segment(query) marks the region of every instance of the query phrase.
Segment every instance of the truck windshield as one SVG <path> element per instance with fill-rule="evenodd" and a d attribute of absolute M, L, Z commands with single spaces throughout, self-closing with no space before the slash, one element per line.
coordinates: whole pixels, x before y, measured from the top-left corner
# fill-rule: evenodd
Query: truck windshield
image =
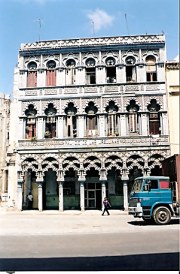
<path fill-rule="evenodd" d="M 141 180 L 139 179 L 140 180 L 135 180 L 135 181 L 132 188 L 131 192 L 137 192 L 141 191 L 141 189 L 143 181 L 141 178 Z"/>

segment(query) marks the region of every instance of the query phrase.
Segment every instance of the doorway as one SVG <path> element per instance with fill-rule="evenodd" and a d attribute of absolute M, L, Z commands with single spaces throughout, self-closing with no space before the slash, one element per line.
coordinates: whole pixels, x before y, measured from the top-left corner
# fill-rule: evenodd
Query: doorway
<path fill-rule="evenodd" d="M 85 183 L 85 208 L 88 209 L 101 209 L 101 201 L 102 197 L 101 192 L 101 183 Z"/>

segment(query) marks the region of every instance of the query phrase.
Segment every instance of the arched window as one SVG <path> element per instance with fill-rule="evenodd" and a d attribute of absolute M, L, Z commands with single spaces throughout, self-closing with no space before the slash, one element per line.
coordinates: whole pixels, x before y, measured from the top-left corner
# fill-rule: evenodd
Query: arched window
<path fill-rule="evenodd" d="M 28 139 L 35 138 L 36 136 L 36 116 L 37 112 L 33 105 L 31 105 L 33 104 L 29 105 L 27 110 L 25 111 L 26 119 L 26 123 L 25 127 L 26 131 L 25 134 L 26 132 L 26 138 Z"/>
<path fill-rule="evenodd" d="M 146 59 L 146 80 L 150 82 L 157 81 L 157 77 L 156 64 L 156 60 L 154 56 L 150 55 L 151 56 L 147 56 Z"/>
<path fill-rule="evenodd" d="M 125 61 L 126 65 L 126 82 L 136 82 L 136 67 L 135 65 L 136 61 L 135 57 L 131 56 L 128 56 Z"/>
<path fill-rule="evenodd" d="M 92 137 L 97 135 L 97 125 L 98 119 L 97 121 L 97 116 L 96 114 L 98 109 L 97 108 L 94 104 L 93 102 L 89 102 L 88 106 L 86 107 L 85 111 L 87 115 L 86 116 L 86 124 L 87 136 Z"/>
<path fill-rule="evenodd" d="M 116 74 L 115 59 L 113 57 L 109 57 L 107 58 L 106 59 L 106 75 L 107 83 L 115 83 L 116 81 Z"/>
<path fill-rule="evenodd" d="M 159 103 L 158 105 L 155 99 L 152 99 L 150 104 L 148 105 L 149 115 L 149 134 L 154 134 L 152 135 L 160 134 L 160 117 L 159 112 L 160 108 Z"/>
<path fill-rule="evenodd" d="M 77 116 L 76 118 L 77 109 L 75 108 L 73 103 L 69 103 L 66 109 L 65 110 L 66 115 L 65 120 L 65 134 L 66 136 L 64 137 L 77 137 Z"/>
<path fill-rule="evenodd" d="M 52 103 L 51 102 L 48 106 L 48 108 L 46 108 L 45 112 L 46 116 L 45 121 L 45 136 L 43 137 L 48 138 L 52 138 L 56 137 L 56 116 L 55 116 L 57 112 L 57 111 L 54 107 Z"/>
<path fill-rule="evenodd" d="M 135 100 L 131 100 L 129 106 L 127 107 L 128 115 L 128 121 L 129 131 L 130 135 L 132 133 L 137 133 L 139 130 L 139 120 L 138 113 L 139 107 L 136 103 Z"/>
<path fill-rule="evenodd" d="M 27 87 L 36 87 L 37 85 L 37 66 L 36 62 L 33 61 L 28 64 L 27 80 Z"/>
<path fill-rule="evenodd" d="M 107 135 L 110 136 L 117 136 L 119 134 L 118 129 L 118 119 L 117 114 L 118 108 L 115 104 L 114 101 L 110 101 L 108 106 L 106 107 L 107 115 Z"/>
<path fill-rule="evenodd" d="M 73 85 L 76 81 L 76 68 L 75 70 L 76 63 L 74 59 L 68 59 L 66 62 L 66 68 L 67 66 L 66 73 L 66 85 Z"/>
<path fill-rule="evenodd" d="M 56 62 L 52 60 L 51 60 L 47 62 L 46 80 L 46 86 L 56 86 Z"/>
<path fill-rule="evenodd" d="M 96 75 L 95 60 L 92 58 L 88 58 L 85 63 L 86 63 L 86 84 L 96 84 Z"/>

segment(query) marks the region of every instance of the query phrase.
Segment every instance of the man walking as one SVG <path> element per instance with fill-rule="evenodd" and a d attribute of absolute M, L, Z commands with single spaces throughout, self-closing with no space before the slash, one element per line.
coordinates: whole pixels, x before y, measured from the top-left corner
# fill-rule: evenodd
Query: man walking
<path fill-rule="evenodd" d="M 111 206 L 111 205 L 106 197 L 105 197 L 103 201 L 103 210 L 102 217 L 106 211 L 109 216 L 110 214 L 108 210 Z"/>

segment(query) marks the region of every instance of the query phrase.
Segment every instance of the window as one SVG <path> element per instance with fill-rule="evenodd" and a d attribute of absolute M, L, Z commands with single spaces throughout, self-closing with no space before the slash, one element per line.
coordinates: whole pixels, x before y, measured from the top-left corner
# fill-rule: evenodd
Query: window
<path fill-rule="evenodd" d="M 56 65 L 55 61 L 51 60 L 47 62 L 47 66 L 46 79 L 46 86 L 55 86 L 56 84 Z"/>
<path fill-rule="evenodd" d="M 112 57 L 108 57 L 106 60 L 106 75 L 107 83 L 115 83 L 116 81 L 116 74 L 115 59 Z"/>
<path fill-rule="evenodd" d="M 127 108 L 128 114 L 128 121 L 129 129 L 129 133 L 137 133 L 139 129 L 139 120 L 138 113 L 139 107 L 133 99 L 132 101 L 131 99 L 130 104 Z"/>
<path fill-rule="evenodd" d="M 37 85 L 37 64 L 34 62 L 30 62 L 28 65 L 27 80 L 27 87 L 36 87 Z"/>
<path fill-rule="evenodd" d="M 86 118 L 86 122 L 87 136 L 92 137 L 97 135 L 97 117 L 96 113 L 97 111 L 97 107 L 93 105 L 95 104 L 92 102 L 90 102 L 86 108 L 85 111 L 87 114 Z"/>
<path fill-rule="evenodd" d="M 51 102 L 48 106 L 48 107 L 45 111 L 46 116 L 45 121 L 45 133 L 44 137 L 47 138 L 52 138 L 56 137 L 56 118 L 55 116 L 57 111 L 54 107 L 52 103 Z"/>
<path fill-rule="evenodd" d="M 146 59 L 146 78 L 148 79 L 145 79 L 149 82 L 152 82 L 157 81 L 156 63 L 156 60 L 154 56 L 147 56 Z"/>
<path fill-rule="evenodd" d="M 65 120 L 66 136 L 67 137 L 77 137 L 77 116 L 76 118 L 77 109 L 75 108 L 73 103 L 69 103 L 67 108 L 65 110 L 66 115 Z"/>
<path fill-rule="evenodd" d="M 27 139 L 31 139 L 36 137 L 36 117 L 37 111 L 35 110 L 33 105 L 29 105 L 28 109 L 25 112 L 26 117 L 25 134 Z"/>
<path fill-rule="evenodd" d="M 95 60 L 92 58 L 88 58 L 86 61 L 86 84 L 96 84 L 96 73 L 95 64 Z"/>
<path fill-rule="evenodd" d="M 155 99 L 152 99 L 150 104 L 148 105 L 149 115 L 149 132 L 150 134 L 154 134 L 155 135 L 160 133 L 160 119 L 159 112 L 160 106 L 157 104 Z"/>
<path fill-rule="evenodd" d="M 66 62 L 66 68 L 67 66 L 66 73 L 66 85 L 73 85 L 75 83 L 76 79 L 76 71 L 75 67 L 76 63 L 74 59 L 68 59 Z"/>
<path fill-rule="evenodd" d="M 169 181 L 161 180 L 159 181 L 160 185 L 160 189 L 169 189 L 170 187 Z"/>
<path fill-rule="evenodd" d="M 117 136 L 119 134 L 118 131 L 118 121 L 117 123 L 118 119 L 117 114 L 118 108 L 115 104 L 114 101 L 110 101 L 108 107 L 106 109 L 108 115 L 107 116 L 107 127 L 108 125 L 107 131 L 107 135 L 110 136 Z"/>
<path fill-rule="evenodd" d="M 150 191 L 152 189 L 158 189 L 158 180 L 148 180 L 149 187 Z"/>
<path fill-rule="evenodd" d="M 125 61 L 126 63 L 126 82 L 135 82 L 136 80 L 136 68 L 135 63 L 136 61 L 134 57 L 132 56 L 128 56 Z"/>

